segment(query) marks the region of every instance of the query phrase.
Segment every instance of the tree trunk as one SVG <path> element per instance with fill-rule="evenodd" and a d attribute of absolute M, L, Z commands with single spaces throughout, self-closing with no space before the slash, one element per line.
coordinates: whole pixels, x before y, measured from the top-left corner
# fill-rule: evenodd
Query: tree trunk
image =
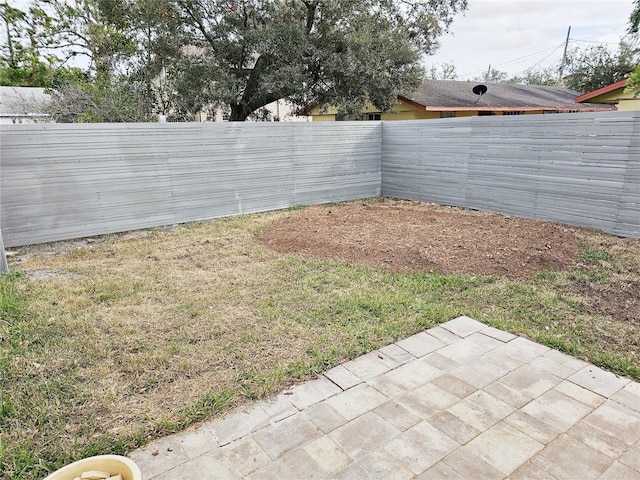
<path fill-rule="evenodd" d="M 238 103 L 232 103 L 231 106 L 231 114 L 229 120 L 233 122 L 238 121 L 245 121 L 246 119 L 252 112 L 251 108 L 244 104 Z"/>

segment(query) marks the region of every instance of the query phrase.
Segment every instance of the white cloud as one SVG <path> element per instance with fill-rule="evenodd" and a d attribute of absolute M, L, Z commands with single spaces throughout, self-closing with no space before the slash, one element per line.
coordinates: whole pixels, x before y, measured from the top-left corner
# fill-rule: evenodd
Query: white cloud
<path fill-rule="evenodd" d="M 602 42 L 615 44 L 625 35 L 633 4 L 630 0 L 469 0 L 469 8 L 464 16 L 457 16 L 451 27 L 451 33 L 440 39 L 441 47 L 434 55 L 426 58 L 425 64 L 454 63 L 459 75 L 468 78 L 478 75 L 487 70 L 488 65 L 515 74 L 535 65 L 546 66 L 556 65 L 560 62 L 568 27 L 571 26 L 570 46 L 587 46 Z"/>

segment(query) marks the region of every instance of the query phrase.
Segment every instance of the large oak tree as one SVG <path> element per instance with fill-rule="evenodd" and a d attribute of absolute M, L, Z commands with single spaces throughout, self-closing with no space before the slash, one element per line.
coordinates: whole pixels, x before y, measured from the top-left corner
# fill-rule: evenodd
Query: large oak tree
<path fill-rule="evenodd" d="M 338 108 L 341 113 L 352 113 L 360 110 L 367 99 L 383 111 L 390 108 L 398 92 L 419 86 L 422 73 L 419 63 L 422 55 L 430 53 L 437 44 L 437 39 L 450 25 L 454 15 L 467 7 L 467 0 L 172 0 L 184 33 L 185 55 L 181 65 L 182 83 L 177 82 L 175 87 L 196 98 L 203 105 L 212 104 L 230 107 L 230 120 L 242 121 L 255 111 L 273 101 L 286 97 L 301 106 L 313 101 Z"/>

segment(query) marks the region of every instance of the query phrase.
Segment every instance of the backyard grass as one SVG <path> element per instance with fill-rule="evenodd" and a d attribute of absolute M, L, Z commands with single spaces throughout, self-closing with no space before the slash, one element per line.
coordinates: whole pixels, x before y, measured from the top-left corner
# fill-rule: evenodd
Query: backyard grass
<path fill-rule="evenodd" d="M 594 307 L 595 298 L 610 298 L 624 291 L 637 300 L 640 283 L 640 241 L 586 231 L 581 234 L 578 263 L 567 271 L 543 271 L 522 282 L 494 276 L 446 275 L 422 272 L 392 273 L 382 268 L 287 255 L 270 250 L 258 241 L 268 223 L 296 212 L 285 211 L 216 220 L 100 238 L 93 243 L 75 242 L 18 250 L 22 263 L 12 265 L 13 274 L 0 277 L 0 477 L 23 479 L 40 478 L 67 463 L 90 455 L 110 453 L 123 454 L 157 436 L 182 429 L 195 422 L 220 415 L 235 405 L 260 398 L 352 358 L 458 316 L 467 315 L 492 326 L 522 335 L 636 380 L 640 380 L 640 316 L 635 309 L 609 311 Z"/>

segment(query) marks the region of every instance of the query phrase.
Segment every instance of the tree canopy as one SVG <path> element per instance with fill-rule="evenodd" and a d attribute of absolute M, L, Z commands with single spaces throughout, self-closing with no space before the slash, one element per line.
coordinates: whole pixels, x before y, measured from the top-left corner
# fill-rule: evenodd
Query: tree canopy
<path fill-rule="evenodd" d="M 603 87 L 624 79 L 631 73 L 640 62 L 640 49 L 635 39 L 628 42 L 621 41 L 617 50 L 613 52 L 604 44 L 590 47 L 586 49 L 576 49 L 568 53 L 567 68 L 568 77 L 564 80 L 566 87 L 581 93 L 586 93 Z"/>
<path fill-rule="evenodd" d="M 466 0 L 416 0 L 400 2 L 389 0 L 171 0 L 192 52 L 184 60 L 185 75 L 190 90 L 200 93 L 203 102 L 229 105 L 231 120 L 243 120 L 252 112 L 284 96 L 301 106 L 313 101 L 323 105 L 334 105 L 341 113 L 351 113 L 359 110 L 367 99 L 383 111 L 389 108 L 400 90 L 418 87 L 422 73 L 419 63 L 422 54 L 431 52 L 436 45 L 437 37 L 450 26 L 454 14 L 466 8 Z"/>
<path fill-rule="evenodd" d="M 86 57 L 91 82 L 106 90 L 125 79 L 144 100 L 136 103 L 149 112 L 170 113 L 179 118 L 188 118 L 203 108 L 220 107 L 228 111 L 230 120 L 242 120 L 271 102 L 285 97 L 300 106 L 313 102 L 336 107 L 342 114 L 358 111 L 367 100 L 383 110 L 390 108 L 398 92 L 418 86 L 422 76 L 421 57 L 437 48 L 437 38 L 448 30 L 456 13 L 466 10 L 468 0 L 74 0 L 37 0 L 26 10 L 9 7 L 6 0 L 2 12 L 10 47 L 5 48 L 8 60 L 1 68 L 12 72 L 19 66 L 31 67 L 24 54 L 20 66 L 16 60 L 18 52 L 29 51 L 29 59 L 48 60 L 51 67 L 62 67 L 72 58 Z M 29 38 L 19 33 L 27 20 L 31 22 L 33 35 Z M 74 98 L 79 98 L 78 92 L 92 89 L 75 89 Z"/>
<path fill-rule="evenodd" d="M 640 0 L 635 0 L 634 4 L 635 4 L 634 8 L 630 16 L 629 23 L 630 24 L 629 29 L 629 33 L 636 34 L 640 33 Z"/>

